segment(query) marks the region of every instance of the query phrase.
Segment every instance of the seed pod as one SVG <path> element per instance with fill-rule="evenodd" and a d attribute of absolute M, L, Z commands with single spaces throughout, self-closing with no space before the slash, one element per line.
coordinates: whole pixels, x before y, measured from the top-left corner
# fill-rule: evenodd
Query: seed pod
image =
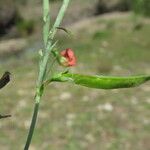
<path fill-rule="evenodd" d="M 129 88 L 138 86 L 144 83 L 149 80 L 150 80 L 150 76 L 146 75 L 134 76 L 125 77 L 101 76 L 95 76 L 83 75 L 77 74 L 63 73 L 65 74 L 60 74 L 52 78 L 51 81 L 64 82 L 70 81 L 78 85 L 79 85 L 91 88 L 104 89 L 112 89 L 125 88 Z"/>

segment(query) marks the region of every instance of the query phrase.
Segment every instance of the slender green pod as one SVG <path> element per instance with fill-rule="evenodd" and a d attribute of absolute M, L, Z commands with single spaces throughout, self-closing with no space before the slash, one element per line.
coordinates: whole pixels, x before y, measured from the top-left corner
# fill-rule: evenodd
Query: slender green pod
<path fill-rule="evenodd" d="M 95 76 L 85 75 L 75 74 L 67 73 L 63 73 L 58 75 L 57 75 L 53 77 L 50 81 L 50 82 L 54 81 L 59 82 L 72 82 L 78 85 L 79 85 L 91 88 L 102 89 L 112 89 L 125 88 L 129 88 L 138 86 L 144 83 L 149 80 L 150 80 L 150 75 L 148 76 L 149 75 L 132 76 L 124 77 L 106 76 Z"/>

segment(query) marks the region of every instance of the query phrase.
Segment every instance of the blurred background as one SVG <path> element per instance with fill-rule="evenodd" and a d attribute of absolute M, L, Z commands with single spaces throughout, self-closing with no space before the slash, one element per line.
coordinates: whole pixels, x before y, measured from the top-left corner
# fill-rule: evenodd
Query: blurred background
<path fill-rule="evenodd" d="M 91 89 L 65 84 L 56 83 L 47 88 L 42 101 L 37 125 L 30 150 L 150 150 L 150 82 L 139 87 L 130 89 L 112 90 L 108 91 Z M 150 0 L 72 0 L 67 11 L 62 27 L 66 28 L 72 32 L 73 36 L 68 36 L 60 30 L 57 35 L 59 39 L 58 49 L 62 50 L 68 47 L 74 49 L 78 59 L 78 64 L 71 71 L 77 73 L 104 75 L 121 75 L 150 74 Z M 7 70 L 11 72 L 12 76 L 11 82 L 5 88 L 0 91 L 0 114 L 12 114 L 11 118 L 0 120 L 0 150 L 19 150 L 23 149 L 30 123 L 34 101 L 33 102 L 38 66 L 38 51 L 42 46 L 42 4 L 41 0 L 0 0 L 0 74 Z M 51 19 L 54 20 L 63 0 L 51 0 Z"/>

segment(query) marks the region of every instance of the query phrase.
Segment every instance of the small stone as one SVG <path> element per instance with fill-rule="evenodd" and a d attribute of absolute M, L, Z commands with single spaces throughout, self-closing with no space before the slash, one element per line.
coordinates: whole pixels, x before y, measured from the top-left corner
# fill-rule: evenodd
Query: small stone
<path fill-rule="evenodd" d="M 71 99 L 71 94 L 69 92 L 65 92 L 60 95 L 60 100 L 66 100 Z"/>
<path fill-rule="evenodd" d="M 104 110 L 108 111 L 112 111 L 113 110 L 113 106 L 109 103 L 105 103 L 107 104 L 104 104 L 103 109 L 104 107 Z"/>
<path fill-rule="evenodd" d="M 92 134 L 87 134 L 86 137 L 85 137 L 88 142 L 93 143 L 95 142 L 95 139 Z"/>
<path fill-rule="evenodd" d="M 110 112 L 113 110 L 113 106 L 109 103 L 104 103 L 106 104 L 101 104 L 97 106 L 97 109 L 101 111 L 102 110 L 104 110 Z"/>

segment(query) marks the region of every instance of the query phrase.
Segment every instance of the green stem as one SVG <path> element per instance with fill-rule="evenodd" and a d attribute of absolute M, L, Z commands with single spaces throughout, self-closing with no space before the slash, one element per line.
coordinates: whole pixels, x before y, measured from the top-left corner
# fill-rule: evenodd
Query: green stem
<path fill-rule="evenodd" d="M 44 54 L 44 56 L 42 57 L 42 61 L 40 61 L 39 69 L 39 73 L 37 83 L 37 87 L 35 99 L 35 103 L 34 110 L 30 127 L 26 142 L 24 149 L 24 150 L 28 150 L 31 143 L 32 138 L 33 136 L 36 123 L 39 109 L 41 98 L 43 94 L 44 89 L 43 84 L 46 74 L 47 66 L 50 53 L 53 48 L 55 44 L 51 44 L 53 43 L 53 39 L 55 35 L 57 30 L 56 30 L 57 28 L 60 24 L 61 23 L 68 5 L 70 0 L 63 0 L 63 2 L 62 7 L 61 7 L 55 22 L 49 38 L 49 27 L 50 23 L 49 10 L 49 0 L 43 0 L 43 18 L 44 22 L 43 31 L 44 49 L 45 49 Z"/>
<path fill-rule="evenodd" d="M 35 103 L 33 116 L 32 117 L 32 123 L 30 127 L 28 136 L 25 147 L 24 146 L 24 150 L 28 150 L 31 142 L 34 131 L 35 126 L 38 114 L 39 106 L 40 103 Z"/>
<path fill-rule="evenodd" d="M 40 105 L 40 101 L 43 94 L 43 86 L 39 87 L 37 87 L 35 99 L 35 104 L 33 114 L 31 123 L 27 139 L 24 149 L 24 150 L 28 150 L 31 143 L 31 142 L 33 135 L 37 119 L 39 107 Z"/>
<path fill-rule="evenodd" d="M 50 38 L 53 39 L 56 33 L 57 29 L 57 27 L 59 27 L 61 23 L 64 16 L 66 10 L 70 1 L 71 0 L 64 0 L 61 8 L 60 9 L 59 14 L 58 12 L 58 17 L 57 17 L 53 27 L 52 30 L 52 32 Z"/>
<path fill-rule="evenodd" d="M 48 38 L 50 26 L 50 17 L 49 13 L 50 9 L 49 4 L 49 0 L 43 0 L 43 20 L 44 24 L 43 29 L 43 35 L 44 45 L 46 46 Z"/>

